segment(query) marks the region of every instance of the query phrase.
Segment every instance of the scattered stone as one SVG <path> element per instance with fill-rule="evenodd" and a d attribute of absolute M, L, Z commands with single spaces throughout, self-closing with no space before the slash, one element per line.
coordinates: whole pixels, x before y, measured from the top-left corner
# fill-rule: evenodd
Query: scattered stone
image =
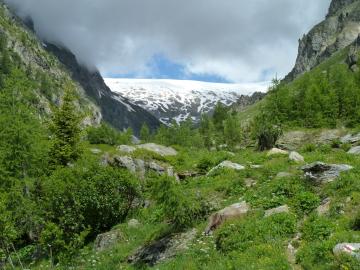
<path fill-rule="evenodd" d="M 280 206 L 276 208 L 270 209 L 265 211 L 265 217 L 267 217 L 271 216 L 275 214 L 284 213 L 289 213 L 289 207 L 286 205 L 282 205 L 284 206 Z"/>
<path fill-rule="evenodd" d="M 175 256 L 180 252 L 186 250 L 195 237 L 197 233 L 197 229 L 193 229 L 184 233 L 174 234 L 163 238 L 143 247 L 137 250 L 133 255 L 128 258 L 128 263 L 137 263 L 146 264 L 149 266 L 153 266 L 158 263 L 166 260 Z"/>
<path fill-rule="evenodd" d="M 288 153 L 288 151 L 277 148 L 273 148 L 268 152 L 267 156 L 278 155 L 287 155 Z"/>
<path fill-rule="evenodd" d="M 215 171 L 221 168 L 226 168 L 236 170 L 244 170 L 245 168 L 245 167 L 239 164 L 231 162 L 232 161 L 224 161 L 209 171 L 207 175 L 210 175 Z"/>
<path fill-rule="evenodd" d="M 124 239 L 122 234 L 120 230 L 116 230 L 101 234 L 99 234 L 96 238 L 96 239 L 94 243 L 94 250 L 98 252 L 100 252 L 112 247 L 118 243 L 119 241 Z"/>
<path fill-rule="evenodd" d="M 131 153 L 135 151 L 137 149 L 133 146 L 123 145 L 121 145 L 117 147 L 117 150 L 121 152 L 127 153 Z"/>
<path fill-rule="evenodd" d="M 234 204 L 219 211 L 210 216 L 208 225 L 206 229 L 205 230 L 205 234 L 208 235 L 213 231 L 217 229 L 221 224 L 227 220 L 236 218 L 240 218 L 244 216 L 248 213 L 250 209 L 250 205 L 243 201 L 244 202 Z"/>
<path fill-rule="evenodd" d="M 263 165 L 250 165 L 250 168 L 253 169 L 258 169 L 263 168 Z"/>
<path fill-rule="evenodd" d="M 177 155 L 177 151 L 174 149 L 173 148 L 160 145 L 152 143 L 150 143 L 146 144 L 138 145 L 137 148 L 144 149 L 148 151 L 154 152 L 162 156 L 173 156 Z"/>
<path fill-rule="evenodd" d="M 245 186 L 248 188 L 250 188 L 256 185 L 257 183 L 254 179 L 248 178 L 246 178 L 245 181 Z"/>
<path fill-rule="evenodd" d="M 305 177 L 311 180 L 313 180 L 319 183 L 326 183 L 334 181 L 335 179 L 339 177 L 341 172 L 347 171 L 352 169 L 353 167 L 349 165 L 343 164 L 326 164 L 322 162 L 316 162 L 304 166 L 300 168 L 305 172 Z"/>
<path fill-rule="evenodd" d="M 101 150 L 96 148 L 92 148 L 91 150 L 90 148 L 91 153 L 96 154 L 100 154 L 102 151 Z"/>
<path fill-rule="evenodd" d="M 341 253 L 345 253 L 350 255 L 354 257 L 360 261 L 360 243 L 342 243 L 338 244 L 334 247 L 333 252 L 336 255 L 340 255 Z"/>
<path fill-rule="evenodd" d="M 140 227 L 140 222 L 136 219 L 132 219 L 128 221 L 128 226 L 134 228 L 138 227 L 139 225 Z"/>
<path fill-rule="evenodd" d="M 348 151 L 349 154 L 360 155 L 360 146 L 357 146 L 352 148 Z"/>
<path fill-rule="evenodd" d="M 303 163 L 304 161 L 304 157 L 297 152 L 293 151 L 292 151 L 289 156 L 289 158 L 290 160 L 295 162 L 298 163 Z"/>
<path fill-rule="evenodd" d="M 276 176 L 276 178 L 287 178 L 293 176 L 291 173 L 287 172 L 279 172 Z"/>
<path fill-rule="evenodd" d="M 360 141 L 360 133 L 354 135 L 350 134 L 349 134 L 341 138 L 340 141 L 343 143 L 348 143 L 352 144 L 356 143 Z"/>
<path fill-rule="evenodd" d="M 323 200 L 321 204 L 316 210 L 319 216 L 327 214 L 330 210 L 331 199 L 329 198 L 327 198 Z"/>

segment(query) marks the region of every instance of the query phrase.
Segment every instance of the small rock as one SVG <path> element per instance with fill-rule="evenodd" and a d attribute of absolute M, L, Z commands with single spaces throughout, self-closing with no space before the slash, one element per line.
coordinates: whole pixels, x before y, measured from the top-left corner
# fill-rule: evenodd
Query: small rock
<path fill-rule="evenodd" d="M 326 183 L 334 181 L 335 179 L 339 177 L 341 172 L 347 171 L 353 169 L 353 167 L 349 165 L 343 164 L 326 164 L 322 162 L 316 162 L 304 166 L 300 168 L 305 172 L 305 177 L 311 180 L 313 180 L 320 183 Z"/>
<path fill-rule="evenodd" d="M 221 168 L 226 168 L 236 170 L 244 170 L 245 168 L 245 167 L 239 164 L 231 162 L 232 161 L 224 161 L 209 171 L 207 175 L 210 175 L 215 171 Z"/>
<path fill-rule="evenodd" d="M 138 227 L 140 224 L 140 222 L 136 219 L 132 219 L 128 221 L 128 226 L 134 228 Z"/>
<path fill-rule="evenodd" d="M 267 156 L 278 155 L 287 155 L 288 153 L 288 151 L 276 148 L 271 149 L 268 153 Z"/>
<path fill-rule="evenodd" d="M 115 156 L 114 158 L 114 162 L 118 167 L 122 167 L 128 169 L 130 172 L 135 173 L 136 173 L 136 165 L 134 161 L 131 157 L 127 156 Z"/>
<path fill-rule="evenodd" d="M 331 199 L 329 198 L 325 198 L 327 199 L 323 200 L 321 204 L 316 210 L 319 216 L 320 215 L 324 215 L 328 213 L 330 209 Z"/>
<path fill-rule="evenodd" d="M 165 172 L 165 168 L 157 163 L 153 161 L 152 161 L 148 163 L 148 168 L 155 171 L 156 172 L 160 174 L 163 174 Z"/>
<path fill-rule="evenodd" d="M 119 242 L 119 241 L 124 239 L 122 234 L 120 230 L 116 230 L 101 234 L 99 234 L 96 238 L 96 239 L 94 243 L 94 250 L 98 252 L 99 252 L 112 247 Z"/>
<path fill-rule="evenodd" d="M 96 154 L 100 154 L 102 151 L 101 150 L 96 148 L 92 148 L 91 150 L 90 148 L 91 153 Z"/>
<path fill-rule="evenodd" d="M 349 154 L 360 155 L 360 146 L 355 146 L 357 147 L 352 147 L 348 152 Z"/>
<path fill-rule="evenodd" d="M 356 143 L 360 141 L 360 133 L 355 135 L 349 134 L 341 138 L 340 141 L 343 143 L 348 143 L 352 144 Z"/>
<path fill-rule="evenodd" d="M 254 179 L 248 178 L 246 178 L 245 181 L 245 186 L 248 188 L 250 188 L 256 185 L 257 183 Z"/>
<path fill-rule="evenodd" d="M 334 247 L 333 252 L 335 255 L 339 255 L 342 253 L 346 253 L 356 258 L 360 261 L 360 243 L 341 243 L 339 244 L 338 244 Z"/>
<path fill-rule="evenodd" d="M 144 149 L 148 151 L 154 152 L 162 156 L 173 156 L 177 155 L 177 151 L 174 149 L 173 148 L 160 145 L 152 143 L 150 143 L 146 144 L 138 145 L 137 148 Z"/>
<path fill-rule="evenodd" d="M 271 216 L 275 214 L 284 213 L 289 213 L 289 207 L 286 205 L 282 205 L 284 206 L 280 206 L 276 208 L 270 209 L 265 211 L 265 217 L 267 217 Z"/>
<path fill-rule="evenodd" d="M 304 161 L 304 157 L 297 152 L 293 151 L 292 151 L 289 156 L 289 158 L 290 160 L 295 162 L 298 163 L 303 163 Z"/>
<path fill-rule="evenodd" d="M 127 153 L 131 153 L 135 151 L 136 149 L 135 147 L 126 145 L 121 145 L 117 147 L 117 150 L 121 152 Z"/>
<path fill-rule="evenodd" d="M 250 165 L 250 168 L 253 169 L 258 169 L 263 168 L 263 165 Z"/>

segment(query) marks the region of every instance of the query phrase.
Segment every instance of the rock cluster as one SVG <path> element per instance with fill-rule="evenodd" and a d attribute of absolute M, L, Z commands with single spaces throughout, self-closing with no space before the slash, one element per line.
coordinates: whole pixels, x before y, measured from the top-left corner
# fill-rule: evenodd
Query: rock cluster
<path fill-rule="evenodd" d="M 305 173 L 305 177 L 318 183 L 324 183 L 331 182 L 340 176 L 340 172 L 344 172 L 352 169 L 354 167 L 344 164 L 328 164 L 321 162 L 314 162 L 316 163 L 309 164 L 302 167 L 301 168 Z"/>

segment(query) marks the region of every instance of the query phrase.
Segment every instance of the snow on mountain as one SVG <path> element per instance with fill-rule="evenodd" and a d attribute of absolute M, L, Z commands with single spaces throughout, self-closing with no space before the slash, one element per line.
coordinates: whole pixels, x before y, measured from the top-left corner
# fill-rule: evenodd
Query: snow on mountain
<path fill-rule="evenodd" d="M 189 117 L 198 122 L 202 113 L 211 113 L 218 101 L 228 106 L 238 101 L 241 97 L 250 96 L 256 92 L 266 92 L 269 86 L 269 82 L 260 83 L 238 84 L 218 83 L 214 83 L 185 80 L 151 79 L 124 79 L 106 78 L 105 82 L 113 92 L 118 93 L 128 99 L 133 103 L 143 108 L 151 113 L 164 123 L 168 124 L 173 120 L 180 122 L 185 120 Z"/>

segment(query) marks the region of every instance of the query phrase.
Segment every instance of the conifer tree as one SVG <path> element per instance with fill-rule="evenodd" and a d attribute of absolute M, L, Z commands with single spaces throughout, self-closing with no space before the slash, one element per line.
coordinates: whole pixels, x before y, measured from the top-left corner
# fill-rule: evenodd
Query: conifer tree
<path fill-rule="evenodd" d="M 144 123 L 141 128 L 140 133 L 140 139 L 144 142 L 148 142 L 150 139 L 150 132 L 149 128 L 146 123 Z"/>
<path fill-rule="evenodd" d="M 81 138 L 81 127 L 80 129 L 81 118 L 77 111 L 75 104 L 75 100 L 74 91 L 73 87 L 69 84 L 67 84 L 65 90 L 63 100 L 61 105 L 54 113 L 52 121 L 51 128 L 53 135 L 53 141 L 50 153 L 52 165 L 65 166 L 72 162 L 76 161 L 81 154 L 80 140 Z"/>

